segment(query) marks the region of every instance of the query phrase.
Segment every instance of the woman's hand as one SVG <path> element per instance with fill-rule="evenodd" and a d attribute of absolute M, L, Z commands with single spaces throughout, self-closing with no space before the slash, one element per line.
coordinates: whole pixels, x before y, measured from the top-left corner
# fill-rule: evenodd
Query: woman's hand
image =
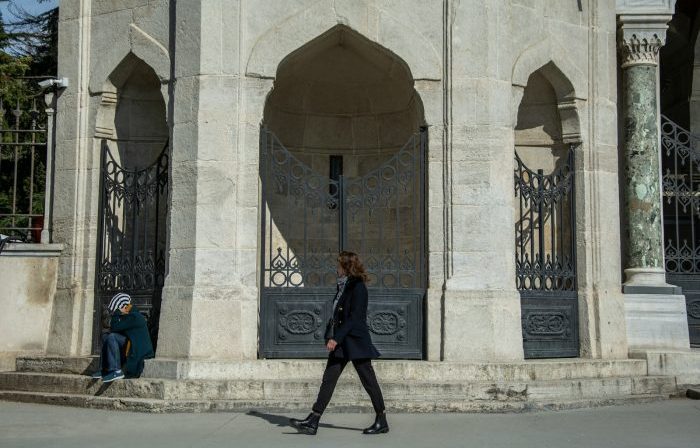
<path fill-rule="evenodd" d="M 331 339 L 327 341 L 326 347 L 329 352 L 330 352 L 336 349 L 337 343 L 334 339 Z"/>

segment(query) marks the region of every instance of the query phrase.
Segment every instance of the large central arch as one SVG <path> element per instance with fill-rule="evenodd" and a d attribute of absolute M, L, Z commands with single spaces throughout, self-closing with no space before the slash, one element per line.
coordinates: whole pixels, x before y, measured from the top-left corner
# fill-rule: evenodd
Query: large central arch
<path fill-rule="evenodd" d="M 263 189 L 261 333 L 261 354 L 265 357 L 323 357 L 322 336 L 334 288 L 335 258 L 339 250 L 353 250 L 362 256 L 370 273 L 370 306 L 368 323 L 374 339 L 386 358 L 423 358 L 423 300 L 426 284 L 424 147 L 427 141 L 421 101 L 413 86 L 413 79 L 406 63 L 392 53 L 345 26 L 339 25 L 290 54 L 278 67 L 273 90 L 267 98 L 261 135 L 260 173 Z"/>

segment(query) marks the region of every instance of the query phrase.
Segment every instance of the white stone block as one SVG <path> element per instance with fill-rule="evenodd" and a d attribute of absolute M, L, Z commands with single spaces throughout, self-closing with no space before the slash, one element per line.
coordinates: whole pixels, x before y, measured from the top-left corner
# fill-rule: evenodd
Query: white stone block
<path fill-rule="evenodd" d="M 625 294 L 625 313 L 627 329 L 627 338 L 630 351 L 657 349 L 684 350 L 690 348 L 685 297 L 681 295 L 651 294 Z"/>
<path fill-rule="evenodd" d="M 46 352 L 56 290 L 58 259 L 62 248 L 58 245 L 32 244 L 11 244 L 6 246 L 0 259 L 0 284 L 3 285 L 0 297 L 3 303 L 3 311 L 0 315 L 0 352 Z"/>
<path fill-rule="evenodd" d="M 481 362 L 499 362 L 523 360 L 523 351 L 520 318 L 520 299 L 517 291 L 475 290 L 453 290 L 448 286 L 445 295 L 444 306 L 445 310 L 444 331 L 444 361 Z"/>

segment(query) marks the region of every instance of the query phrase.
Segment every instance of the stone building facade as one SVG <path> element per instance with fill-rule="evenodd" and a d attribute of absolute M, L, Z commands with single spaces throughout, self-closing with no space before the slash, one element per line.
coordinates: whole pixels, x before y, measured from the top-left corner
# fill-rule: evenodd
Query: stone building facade
<path fill-rule="evenodd" d="M 272 358 L 319 357 L 317 333 L 325 318 L 335 253 L 342 248 L 360 252 L 373 275 L 373 333 L 388 357 L 469 363 L 518 362 L 531 358 L 622 359 L 654 352 L 690 352 L 685 299 L 679 288 L 665 283 L 659 157 L 658 55 L 675 9 L 674 0 L 493 0 L 485 1 L 295 0 L 61 0 L 59 74 L 72 82 L 58 97 L 53 242 L 63 243 L 45 353 L 79 357 L 93 352 L 95 319 L 101 300 L 115 289 L 132 289 L 157 338 L 157 357 L 147 365 L 147 375 L 165 374 L 169 362 L 236 362 Z"/>

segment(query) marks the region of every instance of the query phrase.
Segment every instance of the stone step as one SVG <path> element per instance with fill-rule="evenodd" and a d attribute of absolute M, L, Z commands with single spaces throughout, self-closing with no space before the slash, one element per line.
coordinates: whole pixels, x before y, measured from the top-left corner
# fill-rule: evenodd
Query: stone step
<path fill-rule="evenodd" d="M 114 382 L 108 385 L 83 375 L 13 372 L 0 374 L 0 390 L 9 391 L 55 393 L 123 398 L 174 400 L 276 400 L 312 402 L 318 391 L 320 379 L 311 380 L 232 380 L 228 381 L 140 379 Z M 671 396 L 677 393 L 674 377 L 583 378 L 579 379 L 518 382 L 494 382 L 472 381 L 468 382 L 386 381 L 380 378 L 386 401 L 413 400 L 424 401 L 439 400 L 482 401 L 573 400 L 614 396 L 639 395 L 660 395 Z M 358 380 L 347 376 L 340 379 L 333 399 L 364 400 L 365 394 Z"/>
<path fill-rule="evenodd" d="M 510 363 L 462 363 L 422 361 L 380 360 L 373 362 L 378 376 L 385 381 L 419 381 L 426 378 L 439 382 L 454 381 L 523 381 L 586 378 L 643 376 L 647 374 L 646 361 L 638 359 L 610 360 L 565 359 L 561 360 L 534 360 Z M 207 379 L 218 380 L 260 378 L 271 379 L 283 379 L 290 378 L 314 380 L 318 378 L 325 365 L 325 360 L 259 360 L 230 362 L 169 360 L 161 358 L 147 361 L 144 376 L 155 378 L 186 379 Z M 355 375 L 354 369 L 348 368 L 348 372 L 351 376 Z"/>
<path fill-rule="evenodd" d="M 16 371 L 25 372 L 59 373 L 70 374 L 87 374 L 92 372 L 97 369 L 99 359 L 97 356 L 75 357 L 45 356 L 18 356 L 16 360 Z"/>
<path fill-rule="evenodd" d="M 0 391 L 0 400 L 20 402 L 70 406 L 139 412 L 163 413 L 170 412 L 308 412 L 309 403 L 274 400 L 166 400 L 135 398 L 120 398 L 72 394 L 12 391 Z M 465 401 L 443 400 L 411 400 L 387 401 L 387 412 L 520 412 L 544 410 L 558 410 L 617 405 L 637 404 L 662 400 L 668 397 L 663 395 L 633 395 L 574 400 L 542 401 Z M 347 401 L 334 399 L 328 407 L 328 412 L 372 412 L 371 404 L 367 400 Z"/>
<path fill-rule="evenodd" d="M 389 360 L 378 360 L 373 363 L 379 377 L 386 381 L 414 380 L 419 381 L 427 377 L 440 382 L 453 381 L 521 381 L 587 378 L 643 376 L 647 374 L 646 360 L 638 359 L 608 360 L 563 359 L 559 360 L 532 360 L 514 363 L 465 363 Z M 280 379 L 293 378 L 307 380 L 317 380 L 324 368 L 326 360 L 258 360 L 227 362 L 215 361 L 187 361 L 158 358 L 153 360 L 147 360 L 144 376 L 152 378 L 229 380 L 238 379 Z M 36 356 L 17 358 L 17 371 L 28 372 L 85 374 L 95 370 L 98 362 L 96 357 L 75 357 Z M 344 375 L 356 376 L 353 368 L 348 368 Z"/>
<path fill-rule="evenodd" d="M 672 375 L 676 377 L 679 386 L 688 387 L 700 383 L 700 350 L 695 348 L 688 351 L 655 351 L 649 350 L 641 352 L 634 352 L 630 353 L 631 357 L 647 360 L 648 373 L 652 375 Z"/>
<path fill-rule="evenodd" d="M 24 372 L 6 372 L 0 374 L 0 390 L 7 390 L 47 393 L 62 393 L 66 394 L 99 396 L 161 399 L 165 397 L 163 381 L 151 381 L 139 380 L 117 381 L 105 384 L 100 380 L 85 375 Z"/>
<path fill-rule="evenodd" d="M 559 360 L 533 360 L 509 363 L 465 363 L 393 360 L 378 360 L 373 363 L 378 374 L 384 380 L 419 380 L 429 378 L 440 381 L 523 381 L 586 378 L 643 376 L 647 374 L 647 362 L 641 359 L 603 360 L 579 359 L 563 359 Z M 326 360 L 280 360 L 210 361 L 174 360 L 158 358 L 146 361 L 145 377 L 155 378 L 228 380 L 235 379 L 283 379 L 290 378 L 315 380 L 323 370 Z M 93 357 L 73 358 L 45 357 L 22 357 L 17 360 L 17 371 L 56 373 L 72 373 L 81 374 L 95 370 L 97 360 Z M 355 375 L 353 368 L 348 368 L 346 374 Z"/>

